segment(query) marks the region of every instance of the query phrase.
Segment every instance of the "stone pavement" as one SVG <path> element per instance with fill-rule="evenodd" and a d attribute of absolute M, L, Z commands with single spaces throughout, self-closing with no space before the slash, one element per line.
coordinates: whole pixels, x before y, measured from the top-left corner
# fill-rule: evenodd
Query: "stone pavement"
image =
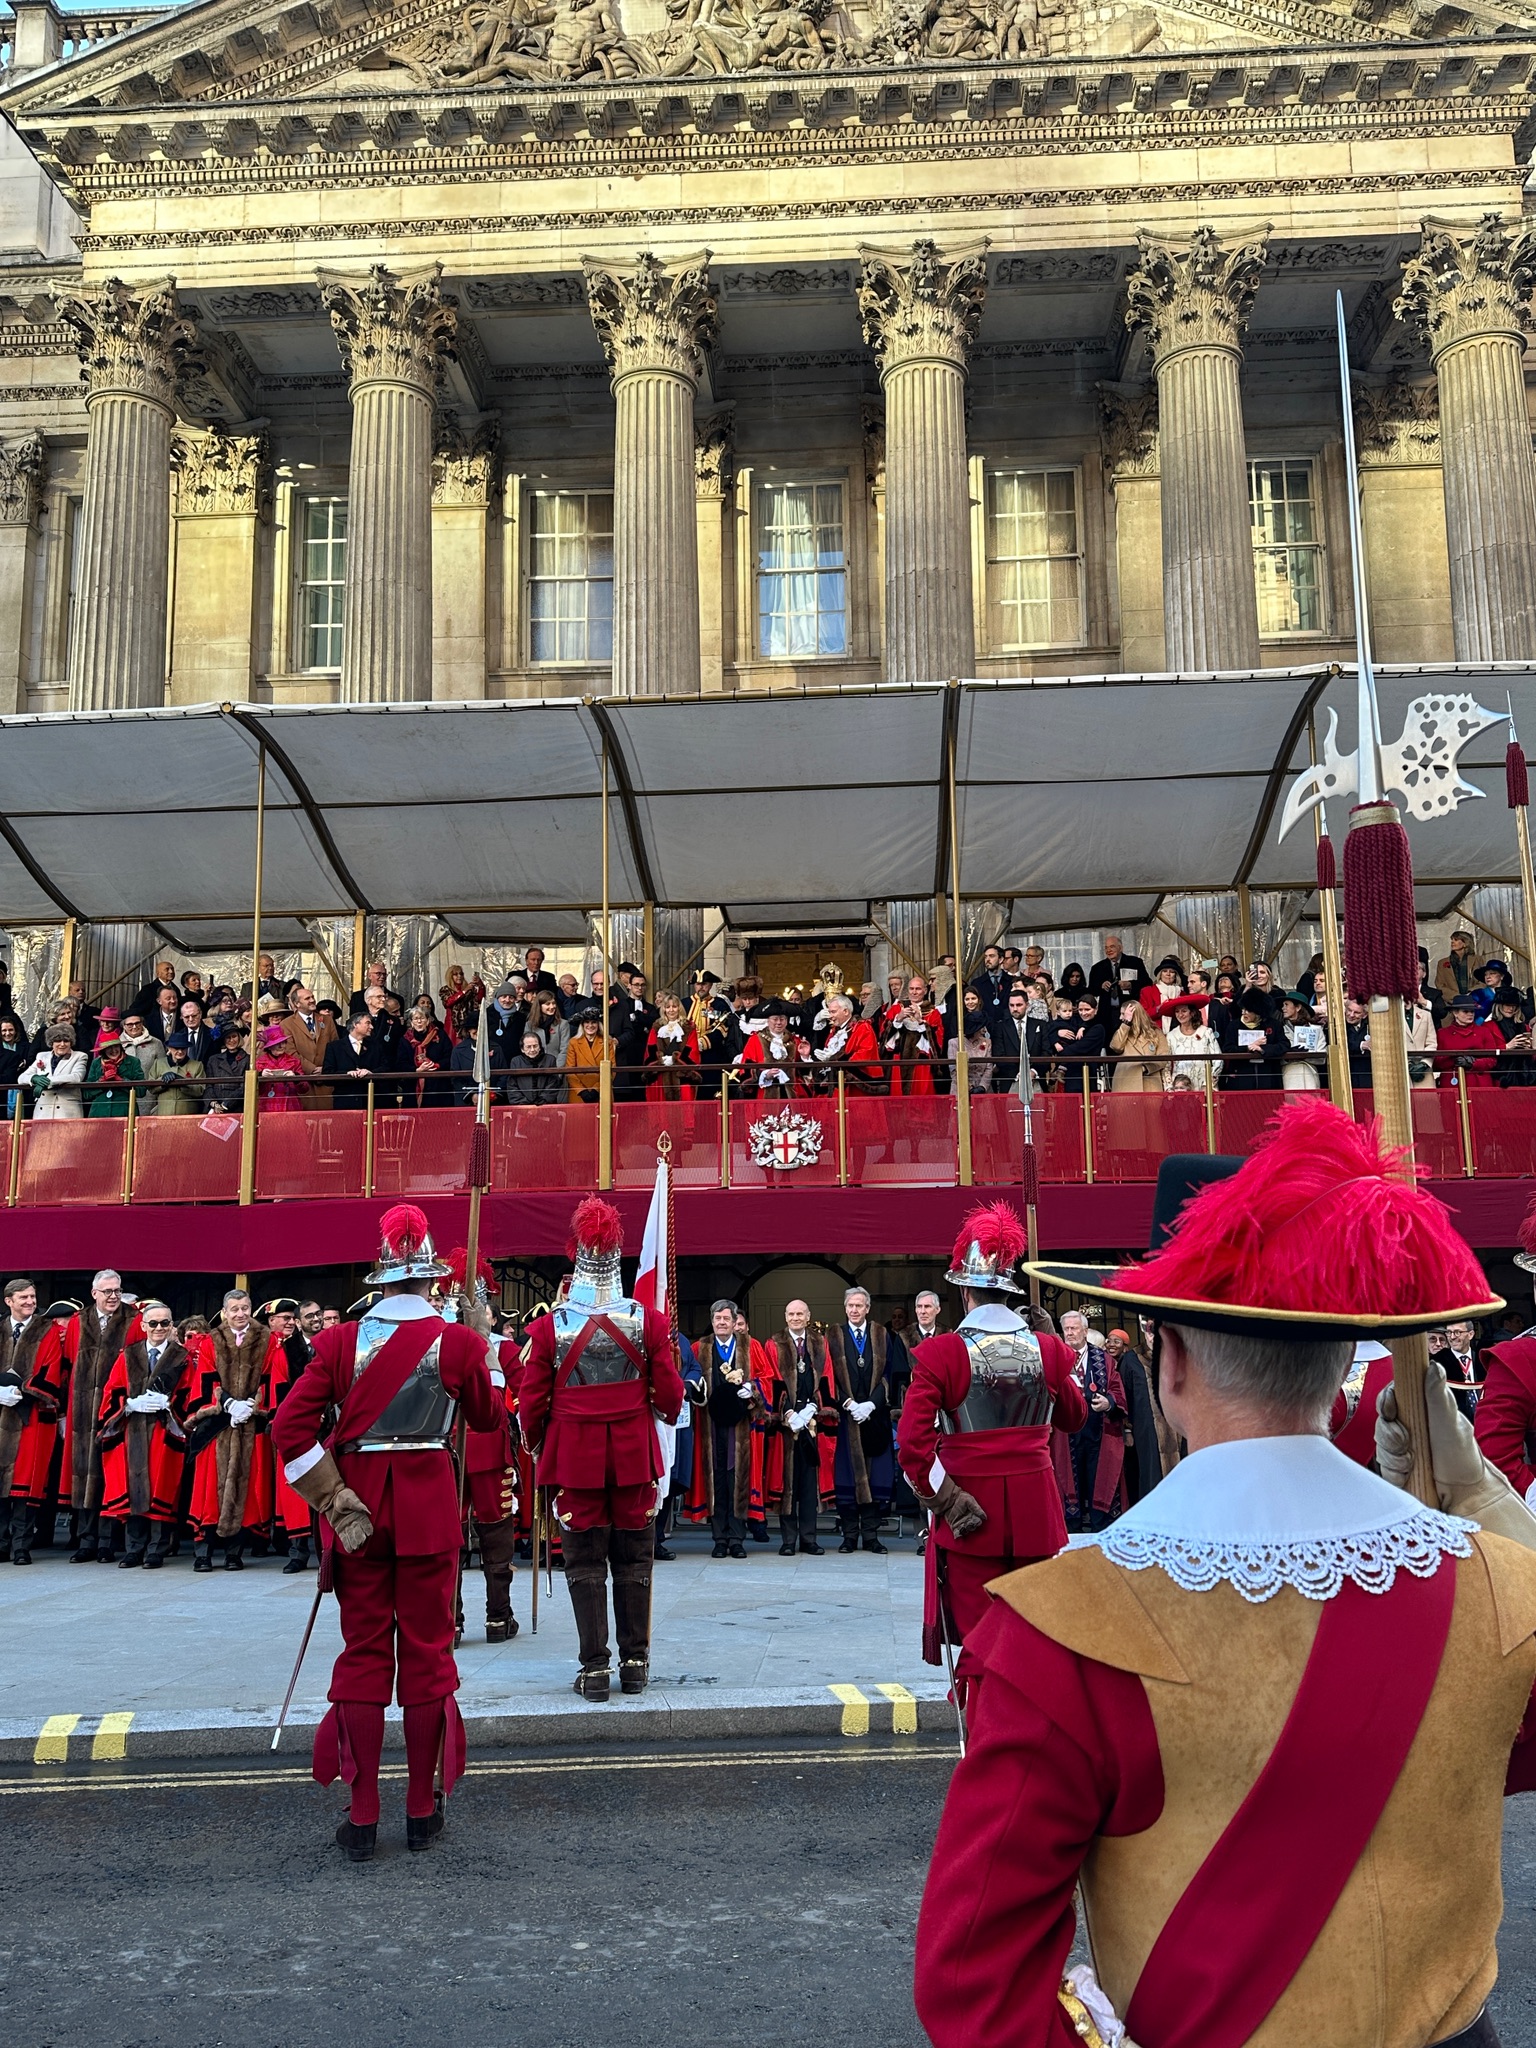
<path fill-rule="evenodd" d="M 677 1561 L 655 1567 L 652 1685 L 643 1697 L 596 1708 L 574 1696 L 575 1634 L 568 1596 L 557 1570 L 551 1598 L 541 1586 L 539 1631 L 531 1633 L 531 1573 L 520 1564 L 512 1597 L 523 1633 L 504 1646 L 483 1641 L 483 1593 L 478 1573 L 466 1574 L 460 1701 L 474 1743 L 527 1743 L 735 1735 L 862 1733 L 953 1725 L 943 1675 L 920 1661 L 922 1568 L 909 1537 L 883 1557 L 867 1555 L 780 1558 L 776 1545 L 749 1545 L 745 1561 L 710 1559 L 708 1538 L 689 1531 L 676 1537 Z M 63 1550 L 39 1553 L 31 1569 L 0 1569 L 0 1761 L 255 1753 L 266 1750 L 314 1595 L 315 1574 L 284 1577 L 277 1558 L 252 1561 L 243 1573 L 194 1577 L 187 1551 L 157 1574 L 69 1563 Z M 323 1600 L 282 1747 L 298 1755 L 324 1708 L 330 1666 L 339 1646 L 334 1599 Z"/>

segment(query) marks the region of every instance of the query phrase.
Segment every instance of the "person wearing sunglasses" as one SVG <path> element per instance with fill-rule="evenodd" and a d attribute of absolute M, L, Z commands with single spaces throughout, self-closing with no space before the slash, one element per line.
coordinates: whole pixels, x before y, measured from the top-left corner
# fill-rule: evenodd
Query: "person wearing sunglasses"
<path fill-rule="evenodd" d="M 104 1473 L 103 1516 L 125 1522 L 125 1549 L 118 1568 L 162 1568 L 174 1534 L 186 1452 L 185 1419 L 196 1376 L 189 1371 L 190 1356 L 176 1335 L 169 1306 L 154 1299 L 144 1304 L 138 1318 L 141 1334 L 123 1345 L 107 1377 L 100 1412 L 100 1440 Z"/>

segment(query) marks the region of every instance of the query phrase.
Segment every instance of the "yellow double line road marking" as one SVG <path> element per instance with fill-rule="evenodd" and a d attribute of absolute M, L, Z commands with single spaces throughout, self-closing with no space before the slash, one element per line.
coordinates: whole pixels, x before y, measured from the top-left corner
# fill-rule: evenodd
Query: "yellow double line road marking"
<path fill-rule="evenodd" d="M 471 1759 L 470 1779 L 570 1777 L 586 1773 L 696 1770 L 793 1765 L 806 1766 L 932 1761 L 938 1755 L 951 1762 L 948 1749 L 912 1748 L 808 1749 L 789 1746 L 775 1751 L 669 1755 L 665 1754 L 561 1756 L 554 1753 L 512 1760 Z M 254 1757 L 246 1768 L 166 1770 L 0 1781 L 0 1798 L 99 1792 L 288 1787 L 312 1783 L 311 1771 L 303 1766 L 269 1766 Z M 384 1763 L 381 1779 L 403 1782 L 407 1772 L 404 1763 Z"/>
<path fill-rule="evenodd" d="M 870 1732 L 870 1700 L 858 1686 L 846 1683 L 830 1685 L 829 1690 L 842 1703 L 841 1732 L 844 1737 L 866 1737 Z M 918 1730 L 918 1703 L 909 1690 L 899 1683 L 882 1683 L 874 1689 L 892 1703 L 892 1734 L 916 1734 Z"/>
<path fill-rule="evenodd" d="M 78 1714 L 60 1714 L 47 1718 L 35 1745 L 32 1759 L 34 1764 L 64 1764 L 70 1760 L 69 1746 L 84 1717 Z M 126 1754 L 126 1737 L 134 1719 L 133 1712 L 111 1712 L 95 1718 L 96 1724 L 91 1736 L 91 1760 L 96 1761 L 122 1760 Z"/>

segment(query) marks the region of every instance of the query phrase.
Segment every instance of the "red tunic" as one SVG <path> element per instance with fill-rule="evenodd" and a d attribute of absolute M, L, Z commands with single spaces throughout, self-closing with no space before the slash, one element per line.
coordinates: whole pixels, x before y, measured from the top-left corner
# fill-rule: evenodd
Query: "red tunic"
<path fill-rule="evenodd" d="M 512 1439 L 512 1418 L 517 1408 L 517 1389 L 522 1374 L 518 1346 L 509 1339 L 498 1344 L 495 1367 L 504 1376 L 504 1385 L 498 1388 L 492 1380 L 494 1394 L 503 1407 L 492 1430 L 469 1430 L 465 1445 L 469 1510 L 476 1524 L 491 1525 L 509 1518 L 517 1511 L 517 1468 Z"/>
<path fill-rule="evenodd" d="M 1336 1398 L 1330 1418 L 1329 1434 L 1336 1447 L 1358 1464 L 1369 1467 L 1374 1463 L 1375 1439 L 1374 1433 L 1379 1395 L 1391 1382 L 1393 1375 L 1393 1361 L 1389 1358 L 1368 1360 L 1360 1393 L 1352 1414 L 1342 1389 Z"/>
<path fill-rule="evenodd" d="M 1536 1466 L 1531 1455 L 1536 1446 L 1536 1337 L 1526 1333 L 1481 1352 L 1487 1376 L 1474 1421 L 1476 1440 L 1485 1457 L 1500 1470 L 1523 1500 L 1536 1482 Z"/>
<path fill-rule="evenodd" d="M 648 1489 L 651 1497 L 641 1520 L 654 1510 L 656 1484 L 664 1475 L 654 1416 L 675 1424 L 685 1398 L 666 1318 L 646 1309 L 639 1377 L 623 1382 L 586 1386 L 570 1382 L 579 1355 L 574 1344 L 562 1364 L 557 1358 L 555 1319 L 541 1316 L 530 1326 L 520 1396 L 520 1419 L 523 1436 L 536 1453 L 538 1486 L 556 1489 L 566 1498 L 556 1504 L 561 1519 L 580 1529 L 616 1519 L 618 1526 L 635 1526 L 632 1517 Z"/>

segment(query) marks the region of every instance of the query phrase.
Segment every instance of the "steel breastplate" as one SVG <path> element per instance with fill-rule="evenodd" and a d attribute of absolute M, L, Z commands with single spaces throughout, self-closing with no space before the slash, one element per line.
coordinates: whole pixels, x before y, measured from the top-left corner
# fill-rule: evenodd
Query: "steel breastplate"
<path fill-rule="evenodd" d="M 439 1368 L 440 1338 L 435 1339 L 380 1415 L 361 1436 L 346 1447 L 350 1452 L 440 1450 L 448 1448 L 458 1406 L 441 1381 Z M 402 1326 L 398 1322 L 380 1317 L 364 1316 L 358 1327 L 354 1379 L 364 1371 L 385 1342 Z"/>
<path fill-rule="evenodd" d="M 1352 1363 L 1342 1384 L 1341 1391 L 1345 1406 L 1344 1418 L 1339 1426 L 1340 1430 L 1354 1417 L 1363 1393 L 1370 1359 Z"/>
<path fill-rule="evenodd" d="M 565 1383 L 571 1386 L 613 1385 L 640 1379 L 640 1367 L 609 1331 L 600 1326 L 595 1327 L 592 1312 L 564 1304 L 554 1311 L 557 1370 L 563 1367 L 573 1348 L 581 1342 L 581 1352 Z M 621 1298 L 606 1305 L 600 1314 L 637 1354 L 644 1355 L 644 1310 L 635 1300 Z"/>
<path fill-rule="evenodd" d="M 956 1434 L 1047 1425 L 1053 1416 L 1054 1398 L 1046 1379 L 1038 1338 L 1026 1328 L 1006 1331 L 960 1331 L 970 1360 L 971 1380 L 966 1398 L 948 1419 Z"/>

